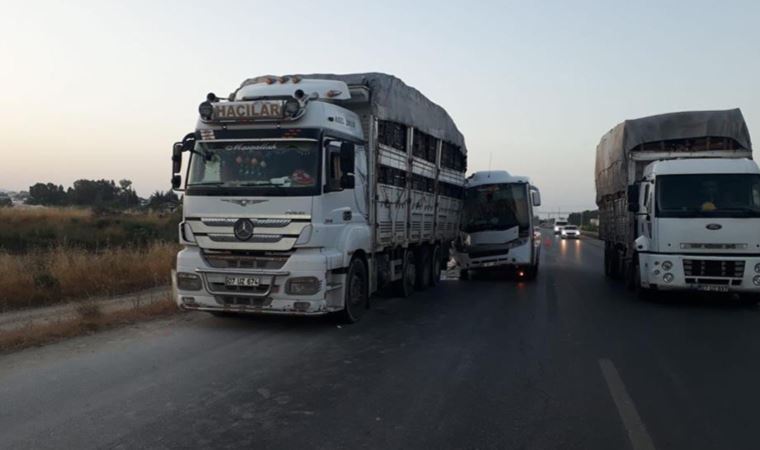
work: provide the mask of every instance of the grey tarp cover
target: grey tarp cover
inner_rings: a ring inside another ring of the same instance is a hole
[[[370,89],[370,103],[371,113],[381,119],[413,126],[421,131],[459,146],[463,154],[467,154],[464,138],[449,115],[443,108],[431,101],[416,89],[407,85],[399,79],[389,74],[376,73],[337,74],[301,74],[285,75],[289,77],[296,76],[306,79],[323,79],[343,81],[350,86],[363,85]],[[263,77],[253,77],[242,82],[241,87],[255,83]]]
[[[751,142],[749,132],[740,109],[713,111],[694,111],[670,113],[623,121],[603,136],[597,147],[595,177],[597,194],[596,199],[598,205],[604,196],[611,195],[626,190],[628,182],[628,168],[629,152],[641,144],[662,141],[703,137],[719,137],[732,138],[744,148],[751,151]]]

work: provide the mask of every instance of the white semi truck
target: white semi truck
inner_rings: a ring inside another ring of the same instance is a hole
[[[749,302],[756,302],[760,291],[760,171],[753,160],[749,133],[740,109],[721,111],[704,111],[673,113],[625,121],[606,134],[597,147],[596,168],[597,203],[600,211],[600,237],[605,243],[604,267],[607,276],[625,278],[627,286],[643,294],[668,290],[693,290],[738,293]]]
[[[190,155],[185,180],[180,242],[185,248],[177,255],[176,300],[180,308],[224,315],[232,313],[261,313],[303,315],[337,313],[349,323],[360,319],[368,307],[370,294],[388,285],[401,297],[437,284],[451,244],[458,234],[466,169],[466,149],[463,137],[446,111],[394,76],[378,74],[264,76],[246,80],[230,97],[221,99],[210,93],[200,107],[196,129],[173,147],[173,187],[182,188],[182,155]]]
[[[514,273],[518,278],[531,279],[536,277],[539,268],[540,246],[540,236],[534,233],[534,220],[533,207],[540,206],[540,193],[527,177],[512,176],[507,171],[482,171],[473,173],[466,181],[464,208],[460,240],[455,250],[454,257],[460,269],[460,278],[468,280],[472,271],[481,270],[504,270]]]

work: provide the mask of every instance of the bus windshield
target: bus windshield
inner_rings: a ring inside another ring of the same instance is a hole
[[[470,232],[497,230],[506,230],[518,226],[522,232],[530,227],[530,215],[528,191],[527,185],[523,183],[515,183],[511,184],[497,184],[476,186],[466,189],[464,204],[464,224],[463,228],[465,232]]]

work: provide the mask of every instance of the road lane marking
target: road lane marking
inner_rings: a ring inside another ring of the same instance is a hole
[[[600,359],[599,364],[607,385],[625,428],[627,429],[628,436],[634,450],[654,450],[655,448],[652,440],[647,431],[645,426],[634,405],[616,368],[610,359]]]

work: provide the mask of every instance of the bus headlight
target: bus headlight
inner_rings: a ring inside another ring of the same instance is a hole
[[[661,265],[662,269],[666,271],[669,271],[671,268],[672,270],[673,265],[671,261],[664,261]]]

